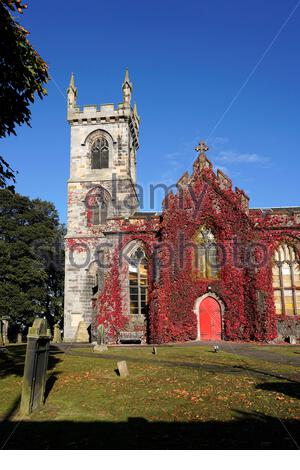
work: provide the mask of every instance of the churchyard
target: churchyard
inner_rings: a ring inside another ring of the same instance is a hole
[[[97,354],[87,345],[52,345],[49,360],[45,404],[28,418],[20,417],[19,410],[26,345],[8,345],[0,357],[0,447],[7,449],[31,449],[140,448],[206,449],[223,448],[295,449],[300,437],[299,421],[300,417],[300,347],[287,345],[277,346],[246,345],[222,343],[219,352],[214,353],[212,343],[193,346],[160,346],[154,352],[151,346],[143,347],[109,347],[107,351]],[[129,374],[125,379],[118,375],[117,362],[126,360]]]

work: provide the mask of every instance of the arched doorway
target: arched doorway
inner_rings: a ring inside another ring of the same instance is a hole
[[[222,323],[221,308],[219,302],[215,298],[208,296],[202,300],[199,306],[199,320],[200,340],[221,340],[222,330]]]

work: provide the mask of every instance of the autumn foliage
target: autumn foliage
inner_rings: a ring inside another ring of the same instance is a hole
[[[98,298],[96,320],[97,324],[105,323],[112,341],[116,340],[118,331],[124,327],[127,321],[126,290],[126,266],[120,266],[120,256],[125,246],[134,240],[142,242],[149,260],[149,308],[147,333],[149,342],[160,343],[193,340],[197,338],[197,319],[194,309],[196,299],[209,292],[213,292],[224,305],[223,330],[223,339],[247,341],[268,341],[277,337],[277,320],[285,321],[282,316],[278,316],[275,312],[272,281],[272,260],[275,248],[282,242],[295,242],[300,232],[299,221],[293,219],[294,215],[265,214],[261,211],[248,210],[240,190],[233,191],[231,187],[224,188],[210,166],[202,166],[199,156],[194,166],[194,173],[189,179],[188,185],[183,186],[174,195],[171,191],[164,200],[162,216],[145,219],[113,220],[118,227],[119,232],[124,234],[122,241],[115,246],[112,258],[112,265],[106,276],[105,286]],[[219,262],[220,270],[218,279],[201,279],[194,275],[193,266],[194,247],[191,242],[200,226],[205,226],[213,231],[219,247]],[[288,321],[298,321],[298,316]]]

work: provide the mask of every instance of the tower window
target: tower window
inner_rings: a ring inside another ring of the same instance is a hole
[[[96,261],[93,261],[89,267],[88,276],[88,281],[91,288],[91,294],[94,295],[98,292],[99,288],[99,269]]]
[[[143,250],[140,247],[131,255],[129,265],[129,286],[130,308],[130,314],[145,314],[148,301],[148,263]]]
[[[300,273],[299,260],[296,259],[296,254],[295,249],[291,246],[285,244],[282,245],[275,251],[273,269],[273,284],[276,313],[280,315],[300,315]]]
[[[101,225],[106,223],[107,217],[107,204],[103,201],[102,201],[97,198],[95,198],[95,204],[92,208],[92,225]]]
[[[103,225],[107,223],[107,218],[111,213],[112,208],[111,205],[111,196],[107,190],[100,186],[96,186],[88,191],[84,201],[86,209],[87,219],[87,226],[96,225]]]
[[[102,138],[97,139],[92,146],[91,153],[91,168],[94,169],[99,169],[108,168],[109,166],[109,147],[108,142],[104,137],[100,137]]]
[[[204,227],[201,227],[198,232],[195,238],[194,263],[194,267],[196,274],[199,278],[206,279],[217,279],[219,276],[219,266],[217,262],[217,247],[213,233],[208,229]]]

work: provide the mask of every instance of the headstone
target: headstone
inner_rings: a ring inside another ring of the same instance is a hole
[[[97,328],[97,344],[100,345],[104,345],[105,343],[105,329],[103,324],[100,324]]]
[[[219,352],[219,346],[218,345],[214,345],[213,348],[213,352],[215,353]]]
[[[105,331],[104,326],[105,325],[101,324],[97,327],[97,342],[93,349],[94,352],[101,353],[108,350],[108,348],[106,344],[105,343],[106,339],[105,338]]]
[[[20,410],[22,415],[29,415],[43,404],[44,400],[48,361],[51,332],[45,319],[35,319],[32,327],[29,329],[27,339],[27,345],[23,378],[21,404]]]
[[[87,325],[85,321],[80,321],[78,325],[78,326],[75,338],[75,342],[89,343],[89,338],[88,329]]]
[[[296,345],[297,344],[296,339],[297,338],[293,335],[289,335],[291,336],[288,336],[288,340],[289,344],[294,345]]]
[[[0,322],[0,347],[3,347],[4,346],[3,335],[3,323],[1,319]]]
[[[153,347],[152,352],[152,354],[156,355],[157,353],[157,348],[155,347]]]
[[[130,374],[129,373],[126,361],[119,361],[118,363],[117,361],[117,366],[119,373],[120,377],[126,377]]]
[[[22,334],[20,333],[18,333],[17,338],[17,343],[22,343],[23,341]]]
[[[8,327],[9,325],[8,320],[3,320],[3,329],[2,334],[4,345],[5,345],[9,344],[8,335]]]
[[[57,324],[54,325],[54,329],[53,342],[56,343],[61,343],[62,341],[61,331],[59,325]]]

